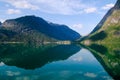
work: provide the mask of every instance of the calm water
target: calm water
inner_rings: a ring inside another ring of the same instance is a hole
[[[44,46],[38,47],[40,46],[35,46],[17,45],[19,44],[13,45],[9,45],[5,44],[7,45],[0,45],[1,50],[0,51],[0,80],[113,80],[111,76],[110,76],[92,53],[88,50],[79,46],[80,45],[50,45]]]

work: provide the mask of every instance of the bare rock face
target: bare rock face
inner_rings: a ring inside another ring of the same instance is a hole
[[[14,21],[11,21],[7,20],[1,25],[5,27],[13,27],[15,25]],[[7,25],[8,26],[6,26],[6,25]]]

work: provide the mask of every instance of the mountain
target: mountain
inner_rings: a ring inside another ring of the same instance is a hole
[[[76,32],[71,29],[67,26],[65,25],[61,25],[48,22],[43,19],[39,17],[33,16],[24,16],[19,18],[6,20],[3,24],[2,22],[2,28],[0,28],[0,41],[15,41],[22,42],[20,41],[25,42],[51,42],[61,40],[61,41],[66,40],[73,41],[78,39],[79,37],[80,39],[80,35]]]
[[[114,7],[110,9],[100,22],[94,29],[91,33],[91,34],[95,32],[101,28],[104,27],[110,26],[110,25],[119,23],[120,15],[119,16],[120,10],[120,0],[118,0]]]
[[[120,43],[119,44],[120,40],[120,0],[117,0],[117,1],[114,7],[110,9],[100,22],[89,35],[83,38],[83,42],[84,44],[89,45],[91,43],[103,44],[104,45],[109,47],[109,45],[113,46],[114,45],[119,45]]]

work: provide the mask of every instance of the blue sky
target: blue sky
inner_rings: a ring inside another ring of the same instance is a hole
[[[0,21],[2,21],[2,22],[7,19],[11,19],[27,15],[35,15],[43,18],[48,21],[55,23],[64,24],[68,26],[72,29],[73,29],[78,32],[82,35],[86,35],[92,31],[93,29],[99,22],[110,8],[113,7],[116,1],[117,0],[0,0]]]

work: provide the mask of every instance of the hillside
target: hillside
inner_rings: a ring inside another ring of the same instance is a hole
[[[43,19],[39,17],[33,16],[25,16],[23,17],[22,17],[14,19],[7,20],[3,23],[1,28],[0,29],[0,38],[1,36],[0,40],[1,42],[6,41],[11,41],[26,42],[40,42],[38,43],[45,42],[52,42],[60,40],[62,41],[65,40],[73,41],[78,39],[79,37],[80,39],[80,35],[76,32],[70,29],[68,26],[55,24],[53,23],[49,23]]]
[[[94,43],[99,44],[105,45],[104,46],[108,47],[113,46],[111,47],[118,46],[119,49],[120,46],[117,45],[120,45],[120,0],[118,0],[113,8],[108,11],[107,13],[100,22],[88,36],[86,36],[84,41],[82,42],[87,45]]]

